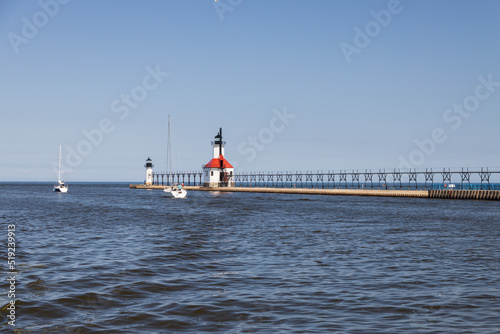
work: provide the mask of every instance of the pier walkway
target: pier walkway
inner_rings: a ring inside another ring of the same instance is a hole
[[[276,188],[254,187],[229,187],[211,188],[196,186],[185,186],[184,188],[189,191],[233,192],[273,193],[290,194],[319,195],[361,196],[396,197],[410,197],[425,198],[448,199],[465,199],[488,200],[500,200],[500,190],[396,190],[374,189],[329,189],[307,188]],[[148,186],[141,184],[131,184],[130,189],[162,189],[166,186],[158,185],[152,185]]]

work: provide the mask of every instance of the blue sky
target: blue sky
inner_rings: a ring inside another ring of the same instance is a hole
[[[151,156],[158,170],[165,170],[166,158],[167,118],[171,114],[175,170],[198,170],[211,159],[211,142],[221,126],[227,143],[225,157],[242,171],[274,171],[448,167],[500,167],[500,112],[500,46],[498,42],[500,1],[347,1],[233,0],[133,1],[59,0],[23,1],[0,1],[0,104],[1,120],[0,181],[50,181],[57,178],[54,166],[62,143],[67,181],[144,181],[144,161]]]

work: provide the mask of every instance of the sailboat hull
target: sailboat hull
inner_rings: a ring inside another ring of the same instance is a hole
[[[55,186],[53,190],[55,192],[65,193],[68,192],[68,187],[66,186]]]
[[[187,194],[187,191],[183,189],[175,188],[165,188],[164,191],[166,193],[172,197],[175,198],[185,198]]]

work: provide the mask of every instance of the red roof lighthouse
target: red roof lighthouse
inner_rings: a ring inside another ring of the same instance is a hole
[[[213,157],[207,164],[203,166],[204,173],[204,181],[203,183],[204,187],[230,187],[234,186],[234,182],[233,177],[234,169],[232,165],[224,158],[224,147],[225,143],[222,139],[222,128],[220,128],[219,133],[215,136],[215,140],[212,142],[213,150]]]

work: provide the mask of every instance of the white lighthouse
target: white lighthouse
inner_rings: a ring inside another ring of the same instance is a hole
[[[215,136],[215,140],[212,142],[213,150],[213,158],[205,165],[203,165],[204,176],[203,187],[234,187],[234,169],[232,165],[224,158],[224,149],[225,143],[222,139],[222,128],[220,128],[219,133]]]
[[[146,179],[145,184],[148,185],[152,185],[153,183],[153,168],[154,166],[151,159],[148,156],[148,160],[147,158],[145,166],[146,170]]]

